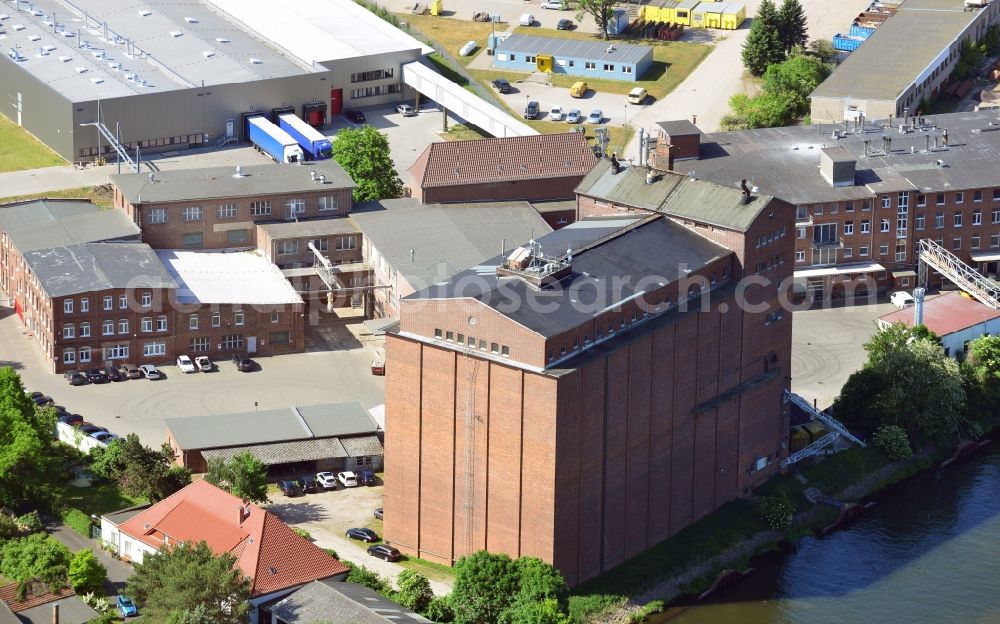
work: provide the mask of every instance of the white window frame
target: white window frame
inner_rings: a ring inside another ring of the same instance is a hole
[[[104,320],[102,323],[102,336],[113,336],[115,324],[113,320]]]
[[[168,331],[167,316],[165,315],[161,315],[157,317],[156,332],[164,331]]]
[[[199,330],[199,314],[191,314],[189,317],[189,330]]]
[[[220,204],[217,208],[217,219],[233,219],[237,217],[238,207],[237,203],[230,203],[229,202]]]
[[[74,364],[76,361],[76,357],[75,350],[71,348],[63,350],[63,364]]]
[[[166,352],[166,342],[148,342],[143,345],[143,356],[146,357],[165,356]]]
[[[91,347],[80,347],[78,355],[79,357],[79,362],[83,363],[91,361]]]
[[[201,206],[188,206],[183,208],[182,213],[182,220],[186,222],[203,221],[203,210]]]
[[[71,339],[76,337],[75,332],[75,326],[72,324],[64,324],[62,330],[62,337],[65,339]]]
[[[141,317],[140,331],[144,333],[149,333],[153,331],[153,323],[151,317]]]
[[[82,322],[80,325],[80,330],[79,334],[81,338],[90,337],[91,334],[90,329],[91,326],[89,322]]]
[[[141,306],[145,308],[151,307],[152,303],[152,293],[147,291],[141,293]]]
[[[73,309],[74,307],[73,303],[73,299],[64,299],[64,313],[70,314],[73,313]]]
[[[113,296],[109,295],[103,296],[103,310],[109,311],[113,309]]]
[[[119,335],[124,335],[129,333],[129,321],[126,319],[120,319],[118,323],[118,331]]]
[[[149,224],[162,224],[167,223],[167,209],[164,207],[155,207],[150,209],[149,216]]]
[[[244,325],[245,321],[245,313],[239,310],[234,312],[234,323],[236,326],[240,326]]]
[[[83,312],[89,312],[89,298],[85,297],[80,299],[80,311]]]
[[[119,310],[123,310],[128,308],[128,299],[127,295],[119,295]]]
[[[336,211],[339,207],[339,196],[321,196],[319,199],[319,211]]]

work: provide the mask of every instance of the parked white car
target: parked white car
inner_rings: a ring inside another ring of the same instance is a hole
[[[561,106],[553,106],[550,110],[548,114],[548,119],[552,121],[561,121],[563,118],[563,111]]]
[[[206,356],[197,356],[194,361],[196,366],[200,372],[209,372],[214,370],[215,366],[213,362]]]
[[[354,472],[348,471],[338,473],[337,478],[340,483],[345,487],[357,487],[357,478]]]
[[[315,475],[317,484],[324,489],[330,490],[331,489],[336,489],[337,484],[337,480],[334,474],[329,472],[320,472]]]
[[[190,358],[186,355],[182,355],[177,358],[176,363],[178,367],[182,372],[187,373],[193,373],[197,371],[196,367]]]
[[[564,0],[547,0],[540,5],[541,8],[545,9],[560,10],[564,10],[566,7]]]
[[[417,116],[417,111],[413,107],[407,104],[401,104],[396,106],[396,111],[401,114],[405,117],[412,116]]]
[[[144,364],[139,366],[139,369],[143,377],[150,380],[155,380],[160,379],[162,375],[155,365],[151,364]]]
[[[903,291],[895,291],[890,296],[890,301],[898,308],[903,308],[914,303],[914,299],[910,293]]]

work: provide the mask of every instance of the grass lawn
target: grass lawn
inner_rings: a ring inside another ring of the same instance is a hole
[[[146,502],[140,499],[133,498],[120,492],[115,484],[102,482],[88,487],[77,487],[64,483],[51,483],[50,486],[58,501],[61,506],[77,509],[87,515],[100,515],[115,511]]]
[[[687,77],[710,52],[714,46],[707,44],[684,42],[644,42],[633,45],[649,45],[653,47],[653,65],[638,81],[619,81],[603,79],[594,79],[558,74],[551,75],[550,79],[553,85],[567,88],[577,81],[584,80],[591,89],[601,92],[626,94],[636,87],[645,87],[652,98],[661,99],[669,93]],[[604,41],[593,34],[576,31],[564,31],[526,27],[517,27],[515,33],[521,34],[590,41]],[[516,72],[502,72],[498,75],[506,75],[524,76]],[[616,39],[608,43],[616,43]]]
[[[486,138],[491,136],[475,126],[467,126],[463,124],[450,124],[448,132],[441,134],[442,138],[448,141],[455,141],[472,140]]]
[[[105,186],[94,186],[52,191],[48,191],[41,193],[3,198],[0,198],[0,204],[10,202],[44,198],[81,199],[88,199],[103,208],[109,208],[113,207],[113,195],[109,187]]]
[[[63,165],[67,164],[65,160],[4,116],[0,114],[0,172],[13,171]]]
[[[454,581],[454,569],[443,564],[436,563],[416,558],[412,558],[404,555],[399,564],[407,569],[411,569],[423,575],[432,580],[448,583]]]
[[[475,22],[471,21],[473,10],[470,6],[459,19],[437,16],[396,13],[400,19],[412,25],[424,35],[436,41],[461,63],[466,67],[476,56],[459,57],[459,50],[470,40],[476,41],[480,49],[485,49],[487,42],[487,37],[494,32],[493,24],[486,22]]]

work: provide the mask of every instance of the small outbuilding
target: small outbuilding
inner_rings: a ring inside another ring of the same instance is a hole
[[[637,81],[652,65],[652,46],[623,44],[615,42],[588,41],[514,34],[498,42],[494,57],[494,65],[497,69],[533,72],[540,72],[625,81]]]
[[[274,473],[354,470],[362,467],[381,472],[383,451],[379,427],[371,414],[357,401],[343,403],[284,408],[241,413],[166,419],[166,441],[175,451],[176,463],[197,472],[205,472],[209,460],[217,458],[227,460],[240,453],[248,452],[270,467]]]
[[[955,291],[926,299],[923,303],[923,324],[932,332],[939,336],[946,355],[953,358],[962,358],[966,354],[969,343],[980,336],[1000,333],[1000,311],[992,309],[973,299]],[[878,318],[878,327],[883,330],[894,323],[902,323],[910,328],[914,327],[916,311],[914,306],[908,306]]]

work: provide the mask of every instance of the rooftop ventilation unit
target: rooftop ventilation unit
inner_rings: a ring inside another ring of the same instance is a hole
[[[223,37],[216,37],[215,40],[220,43],[229,43],[230,39]]]
[[[25,59],[16,48],[10,48],[8,53],[8,57],[15,62],[21,62]]]
[[[28,36],[28,39],[33,42],[37,41],[41,39],[41,36],[36,34],[32,34]]]
[[[88,70],[86,67],[82,66],[77,66],[76,68],[75,66],[75,70],[78,74],[82,74],[87,72]]]
[[[250,57],[249,62],[252,64],[262,64],[263,62],[260,58]]]
[[[104,79],[100,77],[94,77],[96,78],[91,78],[91,82],[96,85],[96,84],[100,84],[104,82]]]
[[[184,18],[187,23],[189,23],[194,24],[199,22],[199,20],[195,17],[186,17]]]
[[[73,59],[72,58],[71,56],[67,56],[63,55],[65,56],[59,56],[59,60],[62,62],[68,62]]]
[[[25,29],[25,26],[22,24],[13,24],[12,27],[15,31],[20,31]]]
[[[141,10],[138,12],[141,17],[146,17],[151,15],[153,11],[149,10]]]

